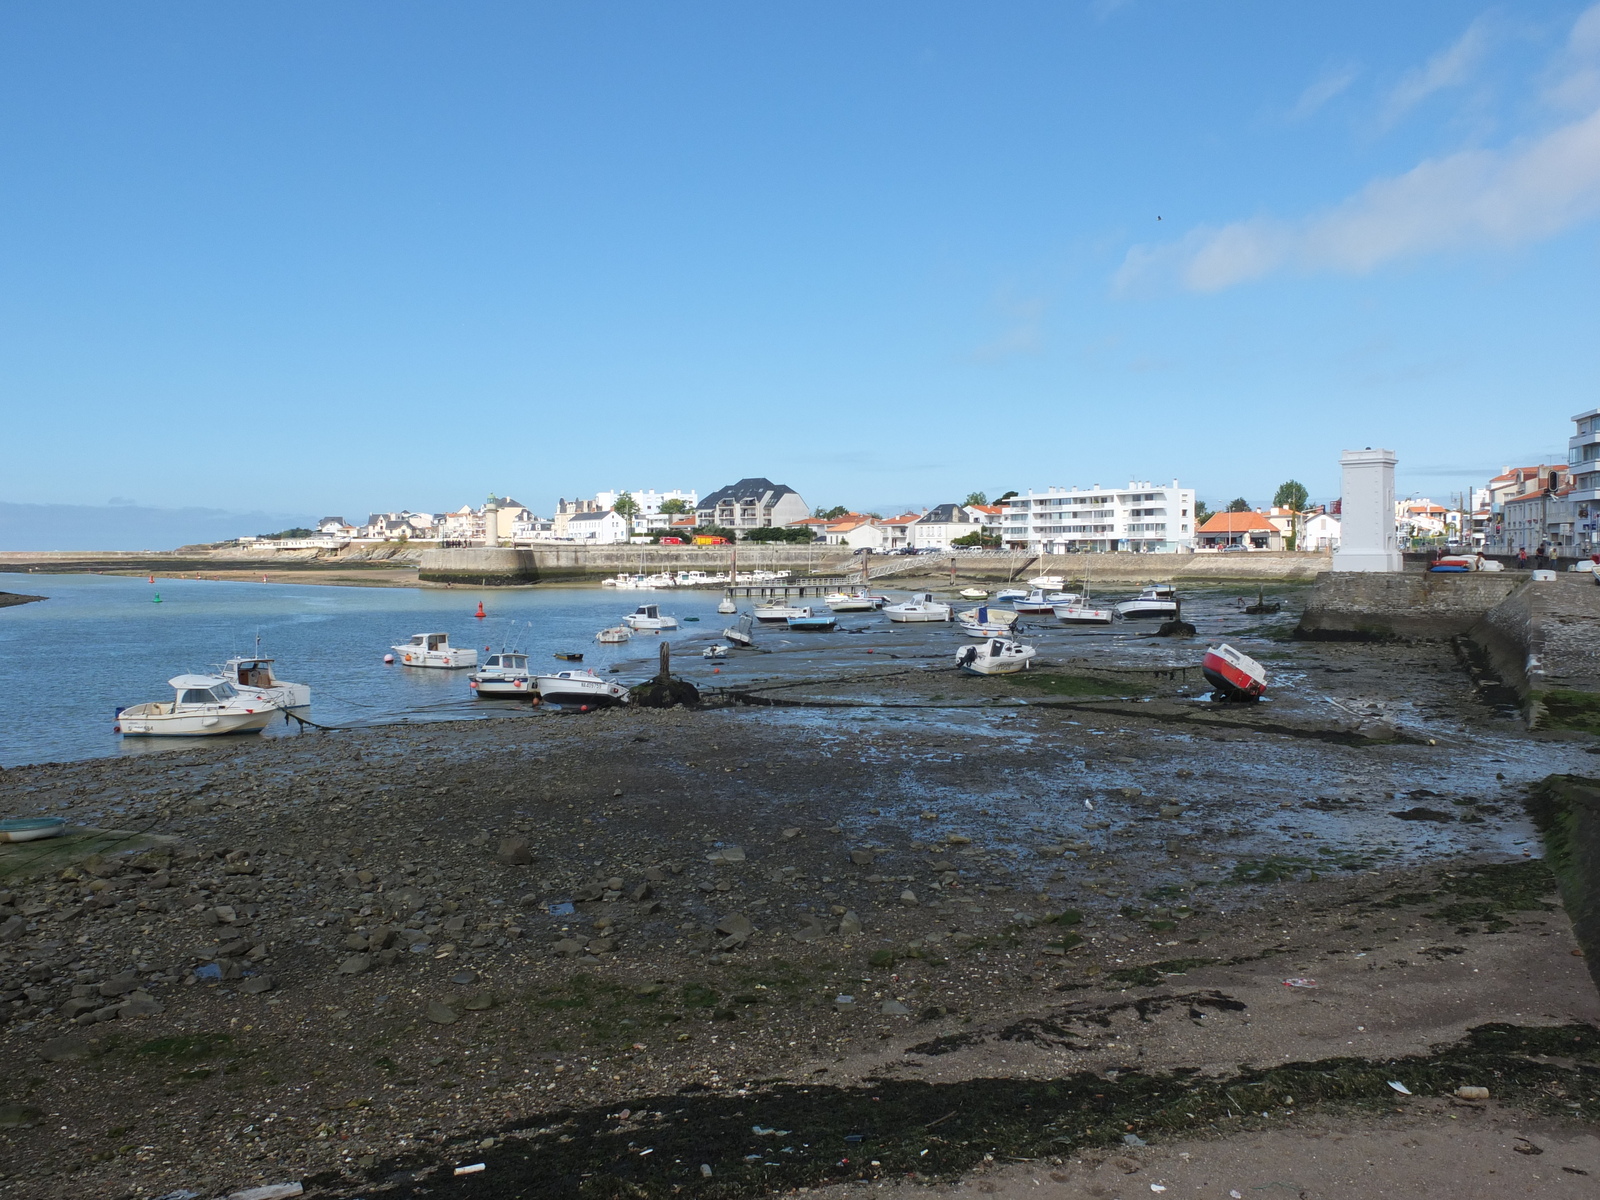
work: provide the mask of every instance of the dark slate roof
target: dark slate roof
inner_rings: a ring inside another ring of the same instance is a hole
[[[569,517],[569,523],[583,521],[599,521],[612,514],[613,510],[608,509],[597,512],[582,513],[574,514]]]
[[[770,492],[775,500],[795,491],[786,485],[778,485],[763,477],[750,477],[718,490],[701,499],[696,506],[697,510],[712,509],[724,501],[746,499],[757,499]]]
[[[960,505],[951,503],[936,506],[920,518],[920,522],[937,523],[970,523],[971,520]]]

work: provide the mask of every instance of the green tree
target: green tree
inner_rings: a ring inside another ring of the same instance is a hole
[[[744,536],[744,540],[757,543],[779,543],[810,544],[815,536],[808,527],[760,527],[748,531]]]
[[[660,512],[664,515],[688,515],[691,511],[684,500],[674,497],[664,501],[660,507]]]
[[[969,493],[963,502],[964,506],[980,506],[987,505],[988,501],[985,493],[981,491],[975,491]]]
[[[850,510],[842,505],[837,505],[831,508],[825,509],[820,506],[814,510],[813,517],[821,519],[834,520],[848,515]]]
[[[996,499],[995,503],[999,504],[1017,496],[1018,494],[1015,490],[1009,490]]]
[[[1237,497],[1228,504],[1226,511],[1234,513],[1241,513],[1250,511],[1250,506],[1247,500],[1242,497]]]
[[[1196,528],[1203,524],[1208,520],[1212,513],[1207,503],[1202,500],[1197,499],[1195,503],[1194,519]]]
[[[618,515],[630,520],[639,514],[639,503],[628,493],[622,493],[614,503],[613,509]]]
[[[1274,495],[1273,504],[1275,506],[1289,509],[1297,513],[1305,510],[1308,504],[1308,492],[1304,485],[1295,480],[1290,479],[1279,486]]]
[[[316,531],[302,527],[296,527],[258,536],[269,539],[280,540],[308,538],[316,536]]]
[[[987,549],[998,549],[1001,544],[1001,539],[997,536],[987,535],[978,530],[967,535],[952,539],[950,544],[955,547],[975,547]]]

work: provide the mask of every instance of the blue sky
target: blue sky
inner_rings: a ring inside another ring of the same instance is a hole
[[[374,508],[453,508],[496,490],[548,511],[555,499],[613,487],[712,488],[753,473],[791,484],[813,503],[889,509],[982,491],[1178,477],[1206,498],[1263,501],[1290,475],[1332,497],[1341,448],[1385,444],[1401,454],[1401,489],[1443,496],[1512,463],[1561,453],[1571,413],[1600,404],[1596,218],[1600,213],[1600,6],[1532,1],[1482,9],[1458,3],[871,3],[76,3],[0,4],[0,503],[164,506],[357,517]]]

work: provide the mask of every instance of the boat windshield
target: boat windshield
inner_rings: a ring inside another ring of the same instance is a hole
[[[502,662],[504,666],[514,669],[525,669],[527,662],[527,657],[524,655],[506,655],[502,657]]]
[[[221,682],[210,688],[187,688],[180,693],[179,702],[186,704],[204,704],[224,703],[235,697],[237,693],[229,683]]]

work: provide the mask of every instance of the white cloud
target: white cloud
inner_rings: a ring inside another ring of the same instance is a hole
[[[1489,46],[1489,35],[1485,18],[1480,17],[1451,45],[1437,53],[1424,64],[1407,73],[1389,94],[1385,114],[1385,123],[1393,123],[1413,107],[1438,92],[1464,84],[1472,77]]]
[[[1583,12],[1575,23],[1563,53],[1558,60],[1553,73],[1554,81],[1546,91],[1546,99],[1559,107],[1571,109],[1587,108],[1600,103],[1600,3]]]
[[[1359,67],[1353,64],[1328,69],[1306,88],[1288,114],[1288,119],[1292,121],[1306,118],[1319,110],[1330,101],[1346,90],[1359,74]]]
[[[1484,246],[1510,247],[1548,238],[1600,213],[1600,74],[1587,82],[1583,71],[1600,72],[1600,4],[1579,17],[1559,64],[1566,98],[1578,97],[1587,85],[1595,89],[1581,118],[1498,149],[1473,149],[1429,159],[1403,174],[1375,180],[1331,208],[1293,220],[1263,216],[1216,227],[1195,228],[1176,245],[1132,247],[1116,277],[1121,292],[1174,279],[1192,291],[1216,291],[1282,271],[1362,274],[1395,260],[1427,253]],[[1411,102],[1460,75],[1471,54],[1461,49],[1473,29],[1449,50],[1434,58],[1411,85]]]

